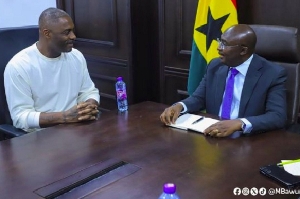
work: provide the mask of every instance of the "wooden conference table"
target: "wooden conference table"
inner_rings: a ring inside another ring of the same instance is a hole
[[[144,102],[129,107],[128,113],[120,114],[115,111],[102,114],[98,121],[56,126],[39,132],[0,142],[0,199],[32,199],[51,198],[118,199],[153,199],[158,198],[162,191],[163,184],[167,182],[174,182],[177,186],[177,191],[182,199],[195,199],[246,198],[242,195],[236,196],[232,193],[235,187],[244,188],[280,188],[279,185],[259,173],[259,167],[276,163],[283,159],[295,159],[300,157],[300,134],[281,131],[275,131],[249,137],[242,137],[235,139],[226,138],[222,139],[210,138],[203,135],[166,127],[159,121],[159,116],[167,105],[151,102]],[[253,196],[249,194],[249,198],[298,198],[298,195]]]

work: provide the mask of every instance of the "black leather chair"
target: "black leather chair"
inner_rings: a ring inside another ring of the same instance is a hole
[[[5,94],[4,85],[3,74],[5,67],[7,63],[16,53],[38,41],[38,26],[25,26],[27,27],[8,28],[4,28],[0,29],[0,70],[1,74],[0,83],[0,137],[1,140],[20,136],[25,134],[26,132],[20,129],[18,129],[12,126],[12,122],[9,111],[7,105]]]
[[[299,79],[300,75],[300,42],[297,28],[271,25],[250,25],[252,29],[253,29],[257,36],[257,43],[255,53],[265,58],[270,61],[275,62],[282,66],[286,68],[288,74],[287,79],[286,85],[287,91],[287,115],[288,119],[287,124],[288,126],[297,124],[298,120],[299,106],[299,91],[300,83]]]

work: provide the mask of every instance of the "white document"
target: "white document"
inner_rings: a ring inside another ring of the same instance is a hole
[[[182,115],[176,120],[175,124],[172,124],[168,126],[186,130],[191,130],[203,133],[205,129],[209,127],[211,125],[217,122],[219,122],[220,121],[215,119],[204,117],[199,115],[191,114],[187,113]]]
[[[294,162],[296,163],[292,163],[283,165],[285,171],[286,171],[291,174],[296,176],[300,176],[300,162]],[[281,162],[283,163],[287,161],[290,161],[288,160],[282,160]]]

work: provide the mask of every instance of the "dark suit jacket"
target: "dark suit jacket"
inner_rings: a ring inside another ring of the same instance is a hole
[[[255,54],[254,54],[245,78],[244,86],[242,90],[239,113],[239,118],[246,118],[251,123],[253,128],[252,132],[259,131],[263,131],[282,128],[285,126],[287,118],[286,97],[286,91],[285,84],[287,76],[286,70],[280,66],[270,62],[263,58]],[[228,73],[229,67],[221,63],[219,58],[215,58],[207,67],[206,73],[199,86],[191,96],[181,101],[187,106],[188,112],[193,112],[205,109],[207,113],[218,115],[222,100],[226,82],[226,78]]]

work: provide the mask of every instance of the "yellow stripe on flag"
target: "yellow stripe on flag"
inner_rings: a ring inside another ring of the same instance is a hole
[[[206,65],[214,58],[218,57],[218,53],[217,48],[218,47],[217,38],[220,38],[223,32],[229,27],[238,23],[237,19],[236,4],[236,0],[199,0],[197,10],[195,21],[193,36],[192,50],[191,54],[190,67],[188,81],[188,92],[190,96],[198,86],[205,73]]]
[[[217,52],[218,43],[214,39],[209,49],[206,49],[206,35],[196,30],[199,27],[208,23],[207,18],[208,14],[208,10],[210,7],[211,14],[214,19],[217,19],[222,17],[228,14],[230,14],[225,22],[222,27],[221,31],[223,32],[228,28],[233,25],[238,23],[237,18],[236,8],[235,7],[231,0],[199,0],[196,17],[194,29],[194,39],[199,50],[208,63],[214,58],[218,57],[218,50]]]

